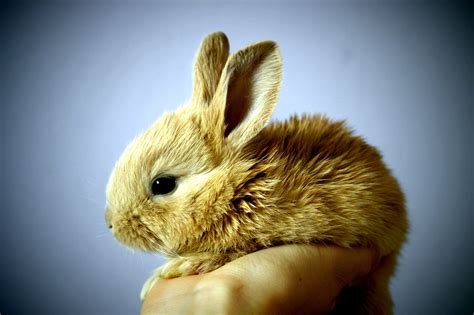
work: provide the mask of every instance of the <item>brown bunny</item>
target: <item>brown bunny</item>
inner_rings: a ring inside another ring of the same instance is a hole
[[[291,117],[288,121],[267,123],[277,101],[281,79],[281,58],[277,45],[270,41],[259,42],[228,56],[229,42],[223,33],[212,33],[202,43],[195,61],[193,95],[188,104],[172,113],[166,113],[147,130],[130,144],[115,166],[107,188],[107,222],[116,238],[128,246],[161,253],[171,258],[147,282],[142,291],[142,299],[157,278],[169,278],[211,271],[236,258],[260,249],[281,244],[332,244],[346,248],[371,247],[384,256],[382,269],[365,281],[343,291],[335,312],[387,314],[393,310],[387,282],[395,267],[397,255],[406,236],[407,221],[403,195],[396,180],[384,164],[378,151],[348,129],[343,122],[334,122],[321,115]]]

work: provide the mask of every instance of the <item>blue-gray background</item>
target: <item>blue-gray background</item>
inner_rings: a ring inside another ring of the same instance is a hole
[[[190,97],[192,61],[201,39],[209,32],[223,30],[229,35],[232,50],[261,39],[273,39],[280,44],[284,60],[284,81],[275,117],[284,118],[292,113],[323,112],[334,118],[346,118],[353,127],[381,150],[406,192],[411,222],[411,232],[401,258],[399,272],[392,285],[397,314],[470,314],[474,311],[473,270],[473,167],[473,5],[449,2],[319,2],[315,3],[287,2],[174,2],[58,2],[51,3],[3,3],[1,21],[1,162],[2,166],[1,199],[0,314],[133,314],[139,311],[138,291],[150,272],[163,261],[161,257],[127,251],[110,236],[103,223],[104,188],[115,160],[130,140],[154,121],[166,109],[171,110]]]

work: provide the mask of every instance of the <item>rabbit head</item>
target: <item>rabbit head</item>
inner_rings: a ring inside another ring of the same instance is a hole
[[[281,59],[277,45],[270,41],[259,42],[228,56],[229,45],[224,33],[212,33],[203,40],[195,61],[192,97],[188,104],[171,113],[166,113],[129,145],[116,164],[107,187],[107,200],[106,221],[117,239],[128,246],[148,251],[157,251],[171,256],[194,250],[213,250],[212,241],[206,242],[203,236],[212,234],[214,239],[225,239],[232,228],[232,222],[222,229],[225,212],[229,211],[229,203],[246,169],[245,162],[237,161],[238,151],[263,129],[271,115],[277,100],[281,78]]]

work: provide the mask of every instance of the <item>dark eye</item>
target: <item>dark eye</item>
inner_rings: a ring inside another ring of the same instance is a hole
[[[163,195],[171,193],[176,187],[176,178],[171,176],[161,176],[163,177],[158,177],[154,179],[151,185],[151,191],[153,195]]]

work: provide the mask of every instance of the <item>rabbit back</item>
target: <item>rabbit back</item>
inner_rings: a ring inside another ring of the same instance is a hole
[[[398,183],[384,163],[378,150],[367,144],[360,136],[355,136],[343,121],[332,121],[321,115],[307,115],[299,118],[295,116],[284,122],[272,122],[243,148],[240,159],[253,162],[252,173],[236,192],[232,203],[238,212],[246,212],[250,218],[266,228],[258,229],[251,223],[252,231],[243,234],[253,235],[252,240],[264,246],[292,243],[314,243],[333,244],[345,247],[372,247],[378,249],[384,255],[398,250],[405,239],[407,223],[404,197]]]

